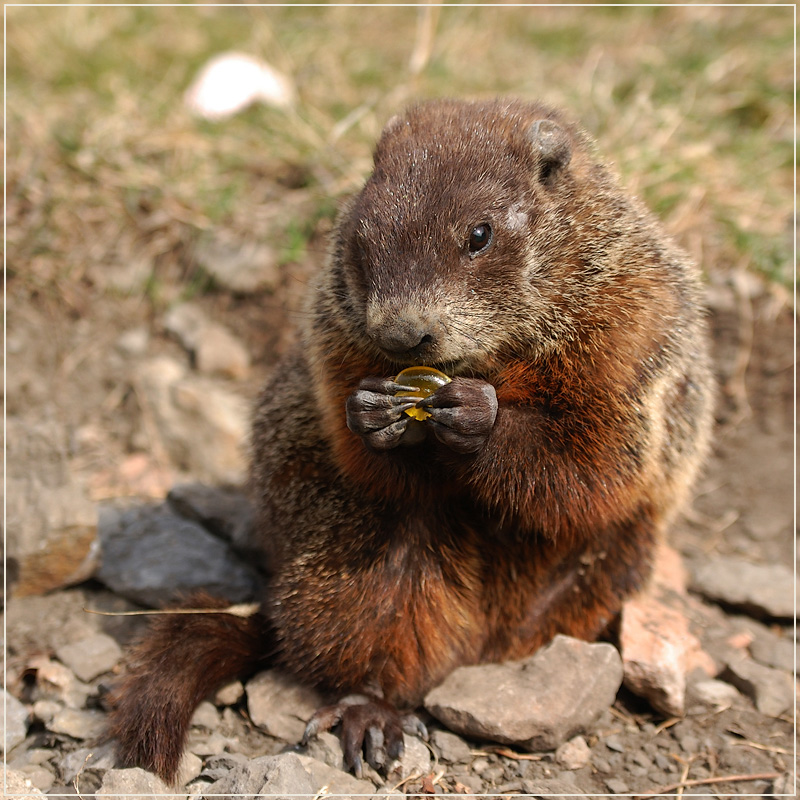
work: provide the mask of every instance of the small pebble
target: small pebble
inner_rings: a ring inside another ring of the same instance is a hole
[[[114,639],[104,633],[98,633],[81,640],[63,645],[57,649],[56,654],[60,661],[68,667],[81,681],[88,682],[114,668],[122,658],[122,650]]]
[[[64,708],[62,704],[54,700],[42,699],[35,702],[32,707],[33,716],[37,720],[46,724],[50,722],[57,713]]]
[[[31,783],[35,787],[43,792],[47,792],[54,785],[55,777],[51,771],[40,765],[36,764],[30,764],[20,768],[19,772],[25,776]]]
[[[476,774],[481,775],[484,771],[490,767],[491,763],[487,758],[483,757],[478,757],[472,762],[471,766],[471,770]]]
[[[692,734],[685,734],[680,737],[679,743],[682,750],[687,753],[696,753],[699,747],[700,741],[698,737]]]
[[[471,757],[469,745],[460,737],[447,731],[441,730],[432,731],[431,738],[431,742],[438,751],[442,759],[451,763],[468,763]]]
[[[496,782],[504,776],[504,768],[500,765],[494,765],[487,768],[481,772],[481,778],[486,781],[491,782]]]
[[[738,690],[732,685],[723,681],[712,679],[699,681],[692,686],[692,692],[697,699],[706,705],[713,707],[728,706],[741,696]]]
[[[618,794],[625,794],[629,792],[629,787],[622,779],[613,778],[606,781],[606,786],[611,793]]]
[[[656,753],[654,757],[655,762],[658,767],[662,770],[669,770],[673,766],[675,762],[671,759],[665,755],[661,753]]]
[[[557,762],[568,770],[577,770],[587,765],[591,755],[591,751],[584,737],[582,736],[577,736],[561,745],[556,751],[555,757]]]
[[[239,681],[235,681],[220,688],[215,694],[214,701],[217,706],[232,706],[239,702],[244,695],[244,685]]]
[[[81,710],[66,708],[56,714],[47,726],[50,731],[67,735],[79,740],[93,739],[101,735],[105,731],[107,720],[105,713],[93,710]]]
[[[215,706],[210,701],[204,701],[199,704],[191,718],[191,726],[196,727],[201,727],[211,731],[215,730],[219,724],[220,716]]]
[[[602,740],[609,749],[618,752],[624,752],[625,748],[623,744],[619,741],[618,737],[614,736],[610,736]]]
[[[593,765],[597,771],[606,774],[610,774],[612,771],[612,767],[610,763],[606,759],[599,755],[595,755],[592,760]]]

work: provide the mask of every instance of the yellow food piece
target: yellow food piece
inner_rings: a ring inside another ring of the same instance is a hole
[[[423,399],[451,381],[448,376],[435,368],[423,366],[409,367],[401,372],[393,379],[395,383],[407,386],[414,387],[414,391],[402,391],[395,394],[396,397],[405,397]],[[431,416],[429,412],[422,408],[412,407],[404,412],[415,420],[423,421]]]

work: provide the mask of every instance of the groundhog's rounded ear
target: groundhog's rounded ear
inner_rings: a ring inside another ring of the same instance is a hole
[[[534,151],[540,158],[540,173],[539,177],[542,183],[547,183],[556,175],[558,171],[569,164],[572,153],[572,146],[567,132],[557,123],[549,119],[542,119],[533,123],[529,129],[528,135]]]

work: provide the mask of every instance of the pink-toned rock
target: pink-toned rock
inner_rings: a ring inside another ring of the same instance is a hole
[[[683,595],[687,592],[689,577],[688,571],[679,552],[664,542],[659,542],[654,558],[653,573],[651,577],[651,586],[671,590]]]
[[[684,712],[686,675],[699,666],[712,675],[715,667],[709,657],[703,652],[697,639],[690,631],[687,618],[680,609],[670,606],[652,590],[625,603],[621,618],[620,643],[622,654],[625,685],[632,691],[648,700],[655,709],[671,716],[681,716]]]

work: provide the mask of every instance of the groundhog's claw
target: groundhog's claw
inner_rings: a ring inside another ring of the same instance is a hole
[[[492,385],[483,380],[466,378],[455,378],[418,404],[430,412],[431,416],[427,421],[432,427],[437,438],[453,450],[462,453],[474,453],[482,448],[494,425],[498,408],[496,392]]]
[[[395,393],[414,387],[406,387],[389,380],[370,378],[361,381],[358,389],[346,399],[346,421],[349,429],[362,437],[373,449],[386,450],[398,446],[407,431],[410,418],[402,413],[415,405],[416,400],[402,397],[395,397]]]
[[[339,724],[345,767],[352,770],[359,779],[363,772],[362,751],[371,767],[385,773],[396,759],[401,757],[404,749],[403,736],[403,723],[398,713],[390,704],[376,698],[369,700],[354,702],[345,700],[335,705],[319,709],[308,722],[301,743],[304,747],[312,737]]]

